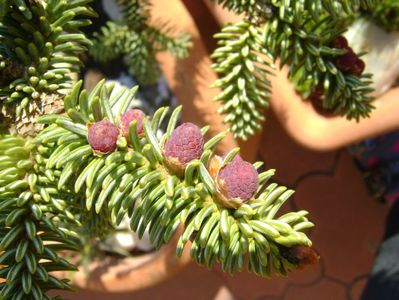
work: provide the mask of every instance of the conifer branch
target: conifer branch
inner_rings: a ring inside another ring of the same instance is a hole
[[[0,4],[8,10],[0,19],[0,42],[2,46],[0,50],[0,108],[7,117],[13,114],[19,118],[23,113],[27,114],[34,113],[42,95],[65,94],[71,86],[71,73],[78,71],[80,63],[78,55],[87,49],[92,43],[78,29],[91,23],[85,18],[97,15],[86,5],[87,1],[60,2],[55,0],[41,1],[6,1],[2,0]]]
[[[364,9],[363,12],[367,15],[375,22],[389,32],[394,31],[399,31],[399,2],[395,0],[385,0],[377,2],[377,3],[373,9]]]
[[[131,1],[119,1],[123,15],[123,20],[120,22],[107,22],[107,25],[101,29],[101,33],[94,33],[93,45],[90,49],[90,54],[98,61],[105,62],[120,56],[124,56],[127,65],[131,74],[142,84],[152,84],[159,78],[160,74],[159,64],[156,58],[156,53],[162,51],[167,51],[177,57],[186,57],[191,43],[189,36],[183,33],[177,36],[172,35],[172,30],[165,22],[155,26],[150,25],[150,6],[148,1],[137,0]]]
[[[34,140],[37,145],[50,143],[55,145],[55,150],[49,158],[47,165],[54,172],[59,172],[66,186],[73,185],[76,193],[83,192],[86,196],[84,205],[88,211],[95,210],[96,213],[109,212],[108,218],[114,226],[118,225],[127,214],[131,218],[130,227],[141,237],[147,228],[150,239],[158,249],[170,239],[180,225],[186,227],[177,245],[177,255],[181,254],[186,243],[191,239],[191,255],[196,262],[211,267],[218,261],[221,265],[223,270],[230,273],[241,270],[245,267],[259,275],[270,276],[272,267],[274,273],[283,274],[300,266],[298,262],[286,257],[284,253],[289,249],[301,246],[309,247],[312,243],[301,230],[314,226],[308,220],[304,211],[277,216],[277,211],[294,191],[274,184],[266,184],[275,171],[271,170],[258,174],[260,184],[254,197],[245,203],[227,202],[218,196],[219,183],[213,172],[223,166],[220,157],[212,155],[212,150],[225,134],[214,137],[206,143],[201,157],[186,164],[181,173],[166,154],[165,143],[171,137],[181,106],[174,111],[168,123],[168,130],[160,139],[155,135],[167,112],[167,108],[159,109],[151,119],[145,118],[142,123],[143,129],[138,131],[138,122],[131,123],[127,140],[125,135],[119,137],[116,143],[117,148],[109,153],[98,153],[91,148],[87,139],[88,129],[103,120],[114,122],[110,128],[121,126],[122,115],[126,112],[134,98],[134,90],[126,90],[116,98],[107,96],[112,93],[112,87],[99,83],[88,97],[77,85],[72,94],[65,101],[67,115],[44,116],[41,121],[51,125]],[[228,164],[237,152],[236,148],[225,159],[223,164]]]
[[[377,2],[376,0],[304,0],[302,1],[293,1],[298,12],[306,10],[314,16],[318,16],[323,14],[327,11],[331,15],[340,15],[343,11],[348,14],[350,14],[358,10],[359,8],[368,9],[372,8]],[[275,7],[283,9],[288,8],[292,3],[286,1],[256,0],[243,1],[239,0],[213,0],[224,7],[237,13],[238,14],[244,13],[250,16],[258,15],[259,14],[267,17],[271,11]]]
[[[80,251],[79,237],[90,238],[102,237],[111,232],[127,215],[130,219],[130,227],[141,236],[148,230],[150,239],[157,249],[170,240],[180,225],[185,229],[179,238],[176,251],[179,256],[190,240],[191,257],[199,264],[211,267],[218,263],[224,271],[232,274],[245,268],[260,276],[283,275],[306,264],[317,260],[309,239],[302,230],[315,226],[308,220],[306,211],[292,212],[280,215],[279,210],[292,194],[292,190],[268,182],[275,170],[256,173],[261,163],[249,164],[236,156],[239,149],[234,149],[222,158],[213,154],[213,149],[227,133],[221,133],[195,149],[199,156],[182,164],[170,155],[188,155],[166,145],[171,141],[188,151],[186,138],[190,139],[190,135],[178,136],[175,129],[181,107],[177,108],[169,118],[166,133],[161,137],[156,135],[168,112],[168,108],[160,108],[152,117],[131,121],[126,132],[125,116],[130,110],[137,88],[121,90],[113,94],[113,85],[105,85],[103,80],[89,93],[81,90],[82,82],[78,82],[64,101],[66,114],[43,115],[38,121],[47,125],[32,142],[19,137],[9,136],[0,137],[0,222],[3,228],[0,232],[0,263],[6,266],[0,270],[0,277],[7,280],[0,285],[0,295],[6,299],[12,296],[48,299],[48,291],[56,289],[71,289],[67,282],[51,275],[53,271],[76,270],[74,266],[61,256],[61,251]],[[225,178],[220,173],[230,165],[237,167],[242,166],[255,172],[251,195],[246,200],[224,193]],[[98,124],[107,124],[106,135],[97,141],[90,135],[94,126],[106,126]],[[115,139],[113,148],[95,148],[95,142],[103,146],[112,141],[111,132]],[[198,131],[200,140],[207,131],[205,127]]]
[[[258,53],[267,53],[275,61],[279,60],[280,67],[287,65],[289,69],[289,77],[294,83],[298,92],[306,99],[317,94],[323,108],[349,119],[358,119],[368,117],[373,107],[371,103],[373,99],[370,95],[371,74],[362,74],[364,66],[355,53],[350,53],[352,61],[349,67],[338,62],[350,49],[346,50],[333,45],[350,24],[349,20],[361,9],[373,9],[375,1],[346,0],[310,1],[278,1],[256,0],[243,2],[235,0],[219,0],[218,3],[237,13],[244,14],[248,25],[247,30],[240,28],[240,23],[227,25],[227,28],[234,28],[234,32],[242,38],[230,43],[234,46],[225,47],[229,43],[224,41],[224,29],[220,35],[215,36],[223,41],[213,55],[215,59],[214,70],[222,74],[219,64],[239,65],[237,55],[237,47],[245,37],[255,31],[259,32],[256,43]],[[236,76],[233,72],[229,75],[220,79],[213,85],[223,89],[217,100],[224,102],[220,112],[227,115],[225,121],[231,124],[230,128],[236,137],[246,139],[262,126],[263,118],[253,115],[261,115],[258,98],[254,94],[262,95],[262,102],[267,103],[270,91],[270,85],[266,76],[268,72],[260,73],[256,71],[252,75],[248,72],[242,81],[233,84],[230,78]],[[249,125],[242,121],[242,114],[246,107],[256,108],[250,121],[254,124]],[[235,90],[240,90],[248,96],[246,101],[239,102],[236,97]],[[264,87],[253,84],[261,78],[265,81]],[[245,65],[241,64],[240,68],[244,71]],[[226,58],[232,58],[232,63]]]
[[[57,189],[57,182],[60,178],[59,173],[46,168],[46,162],[50,153],[55,150],[49,146],[34,147],[30,142],[26,142],[23,138],[12,136],[1,136],[0,155],[0,224],[1,228],[0,235],[1,263],[0,278],[7,280],[0,284],[0,299],[50,299],[46,292],[56,289],[70,290],[72,289],[66,280],[61,280],[53,275],[53,271],[73,271],[77,268],[59,255],[60,251],[79,251],[78,234],[72,229],[79,225],[71,208],[73,209],[73,197],[67,189]]]
[[[118,3],[121,7],[124,18],[127,26],[135,31],[140,31],[147,26],[151,14],[150,11],[150,4],[148,0],[118,0]]]
[[[265,42],[274,56],[280,58],[280,66],[289,65],[289,77],[295,84],[304,97],[307,98],[320,87],[324,94],[323,107],[348,118],[358,120],[362,117],[368,117],[373,107],[370,102],[374,99],[369,95],[372,91],[369,73],[358,76],[342,71],[336,64],[336,59],[345,52],[331,46],[333,42],[345,29],[345,18],[339,24],[335,18],[328,16],[316,22],[310,18],[305,18],[299,15],[289,15],[286,19],[274,18],[268,25],[265,37]]]
[[[214,83],[212,87],[221,87],[223,91],[215,99],[224,103],[219,112],[226,115],[224,122],[228,123],[232,123],[231,131],[234,132],[234,137],[244,139],[261,129],[261,126],[264,120],[263,111],[268,105],[267,101],[270,96],[270,91],[271,85],[267,78],[273,68],[270,63],[272,59],[269,52],[263,47],[262,33],[259,27],[248,22],[242,22],[224,27],[221,33],[214,35],[218,42],[219,48],[211,55],[215,62],[213,69],[223,76]]]

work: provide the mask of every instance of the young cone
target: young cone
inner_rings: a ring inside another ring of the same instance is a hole
[[[231,162],[221,168],[217,176],[217,185],[220,199],[223,205],[227,207],[233,207],[235,208],[253,197],[259,185],[258,173],[252,164],[249,163],[236,156]]]
[[[204,139],[202,135],[199,127],[191,123],[184,123],[177,127],[172,133],[170,137],[166,142],[164,148],[164,154],[166,158],[169,168],[174,172],[181,174],[184,170],[185,165],[195,159],[199,159],[200,158],[204,148]]]
[[[112,152],[116,149],[117,145],[117,141],[120,133],[116,125],[107,120],[102,120],[89,126],[88,137],[88,141],[93,150],[101,154]]]
[[[120,119],[120,123],[123,133],[125,137],[128,137],[129,131],[129,126],[132,121],[137,121],[137,133],[138,133],[140,137],[143,133],[143,127],[142,123],[144,118],[145,118],[145,113],[139,109],[130,109],[122,115]]]

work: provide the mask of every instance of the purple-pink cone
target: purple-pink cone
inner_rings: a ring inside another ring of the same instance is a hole
[[[238,154],[236,154],[233,158],[230,163],[236,162],[243,161],[242,157]],[[228,152],[227,152],[222,156],[222,160],[224,160],[228,154]]]
[[[177,127],[172,133],[170,137],[165,144],[164,149],[164,153],[166,157],[171,158],[177,159],[180,163],[184,165],[195,159],[199,159],[202,154],[204,146],[204,139],[202,135],[199,127],[191,123],[184,123]]]
[[[129,126],[132,121],[136,120],[137,122],[137,132],[140,136],[143,132],[143,128],[142,123],[145,116],[144,112],[139,109],[130,109],[124,113],[121,117],[120,120],[120,124],[125,135],[127,135],[129,131]]]
[[[111,122],[107,120],[102,120],[91,125],[88,131],[88,141],[93,150],[103,153],[108,153],[116,150],[118,137],[120,132],[117,126]]]
[[[221,188],[222,193],[229,198],[238,198],[245,201],[253,197],[258,187],[259,183],[257,170],[250,163],[243,160],[238,159],[234,159],[231,163],[229,163],[220,170],[218,176],[218,181]]]
[[[346,49],[346,53],[336,58],[336,63],[337,67],[343,71],[350,71],[355,65],[358,59],[357,55],[356,55],[352,49],[350,47]]]

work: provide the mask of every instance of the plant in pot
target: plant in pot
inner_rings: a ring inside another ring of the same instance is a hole
[[[246,269],[260,276],[282,275],[317,261],[317,256],[311,247],[311,242],[303,231],[314,225],[307,218],[307,211],[290,212],[279,215],[279,210],[292,194],[292,190],[269,181],[275,170],[258,171],[263,163],[251,164],[241,159],[237,147],[222,156],[214,155],[214,149],[227,133],[222,132],[206,141],[204,135],[210,127],[200,128],[191,123],[177,124],[181,107],[176,108],[169,117],[167,108],[160,108],[151,117],[131,108],[137,88],[122,88],[115,92],[114,86],[101,81],[90,93],[82,88],[82,81],[73,84],[71,74],[78,71],[80,60],[77,55],[92,43],[78,29],[91,23],[86,17],[95,15],[85,0],[67,1],[37,1],[1,0],[0,102],[4,118],[11,121],[2,123],[5,128],[0,140],[0,259],[1,269],[0,298],[5,299],[49,299],[49,291],[72,288],[67,279],[55,276],[55,272],[74,271],[78,268],[74,261],[68,258],[71,252],[79,253],[82,249],[81,236],[91,239],[101,238],[111,232],[127,217],[130,228],[141,236],[148,230],[151,242],[159,249],[175,236],[177,240],[176,252],[179,257],[187,247],[194,261],[210,268],[217,264],[225,271],[231,274]],[[155,133],[166,122],[166,131],[161,136]],[[6,132],[12,127],[8,124],[16,124],[14,132]],[[25,132],[19,124],[29,129]]]
[[[362,36],[359,42],[359,23],[366,19],[379,24],[389,16],[395,16],[396,2],[392,1],[375,2],[371,1],[324,1],[282,2],[256,1],[244,5],[237,1],[216,1],[220,6],[206,2],[221,23],[231,21],[221,33],[216,35],[221,46],[212,55],[215,60],[214,70],[222,76],[213,84],[222,90],[216,99],[224,105],[219,112],[225,115],[225,120],[238,138],[246,139],[263,126],[264,115],[261,108],[271,105],[280,122],[295,139],[306,146],[320,150],[327,150],[351,143],[398,127],[397,118],[394,117],[397,91],[394,89],[383,95],[373,91],[374,86],[378,91],[381,80],[369,62],[381,49],[383,42],[387,47],[386,53],[395,52],[395,33],[385,38],[386,33],[379,31],[370,39],[370,26],[363,26]],[[390,64],[389,78],[386,84],[398,75],[395,64]],[[240,15],[240,19],[221,10],[221,6]],[[376,76],[376,83],[372,83],[370,73]],[[343,34],[349,28],[349,32],[344,35],[349,39],[343,39]],[[238,50],[245,50],[238,56]],[[245,110],[237,103],[243,103]],[[357,25],[357,35],[353,33]],[[385,60],[381,54],[380,62]],[[258,53],[263,53],[260,60]],[[371,52],[368,56],[365,51]],[[274,67],[273,62],[279,65]]]

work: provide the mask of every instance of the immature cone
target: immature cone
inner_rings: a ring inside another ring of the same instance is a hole
[[[363,60],[359,59],[358,57],[351,47],[349,47],[347,39],[343,36],[339,36],[331,43],[331,47],[339,49],[346,49],[347,52],[340,56],[336,58],[336,63],[339,69],[343,71],[351,74],[358,77],[362,74],[365,68],[365,64]]]
[[[363,60],[359,59],[358,59],[353,67],[350,71],[351,74],[358,77],[362,74],[365,68],[365,64]]]
[[[299,270],[304,268],[305,266],[310,265],[316,264],[318,262],[319,258],[318,254],[311,248],[306,246],[300,245],[289,248],[285,248],[281,249],[281,255],[285,258],[291,263],[296,265]]]
[[[342,49],[347,49],[349,47],[347,39],[343,36],[339,36],[334,40],[332,41],[331,45],[333,48]]]
[[[352,48],[348,47],[346,53],[336,58],[336,63],[339,69],[346,72],[351,70],[355,65],[358,59],[357,55],[353,52]]]
[[[166,142],[164,146],[164,154],[167,160],[168,167],[173,171],[180,174],[184,171],[185,165],[195,159],[199,159],[202,154],[204,146],[204,139],[202,135],[199,127],[191,123],[183,123],[174,130],[169,138]]]
[[[93,150],[96,152],[103,154],[111,152],[115,150],[117,146],[117,141],[120,133],[118,127],[114,124],[107,120],[103,120],[93,124],[89,126],[88,137],[88,141]]]
[[[230,163],[244,161],[242,158],[239,154],[236,154],[233,158]],[[222,160],[224,160],[226,157],[228,153],[226,153],[222,156]]]
[[[316,87],[316,88],[308,98],[316,112],[323,116],[328,117],[335,115],[333,109],[329,109],[324,107],[323,105],[324,97],[324,90],[323,86],[320,85]]]
[[[123,133],[125,137],[128,137],[129,130],[129,126],[132,121],[137,121],[137,132],[139,136],[143,134],[143,128],[142,124],[143,120],[145,117],[145,113],[139,109],[130,109],[122,115],[120,119],[120,123]]]
[[[221,204],[227,207],[231,207],[236,208],[253,197],[259,185],[258,173],[252,164],[243,160],[239,158],[233,159],[233,161],[222,167],[217,176],[217,187]]]
[[[210,161],[207,169],[212,178],[216,179],[219,171],[223,165],[223,162],[226,157],[228,153],[228,152],[222,156],[214,155]],[[231,162],[242,161],[244,161],[243,160],[240,155],[236,154],[232,160]]]

